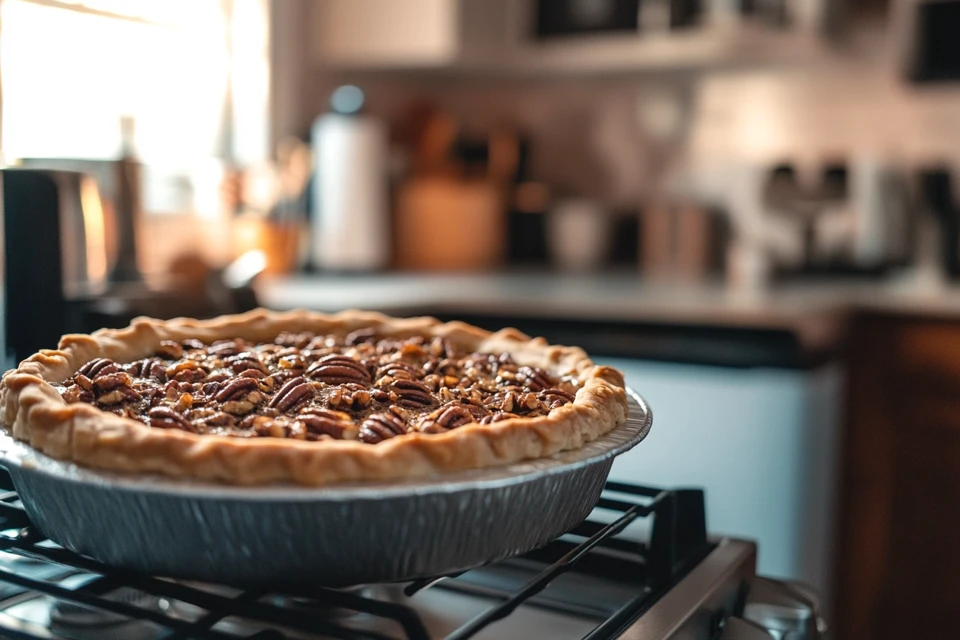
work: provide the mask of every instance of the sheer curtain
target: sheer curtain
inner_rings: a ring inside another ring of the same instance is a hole
[[[114,159],[121,151],[121,119],[133,119],[136,155],[155,173],[183,174],[196,171],[197,167],[224,160],[241,164],[261,161],[267,157],[269,72],[267,0],[0,0],[0,81],[2,85],[2,122],[0,126],[0,152],[7,163],[20,158],[55,158]]]

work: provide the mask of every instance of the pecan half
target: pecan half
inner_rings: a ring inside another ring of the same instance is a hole
[[[478,421],[482,418],[490,414],[490,410],[482,406],[478,405],[464,404],[464,408],[471,413],[475,421]]]
[[[207,353],[212,357],[225,358],[236,355],[242,351],[242,344],[236,340],[221,340],[215,342],[207,349]]]
[[[194,360],[186,360],[175,364],[165,370],[168,379],[184,382],[192,382],[202,380],[207,377],[207,370]]]
[[[134,377],[143,378],[154,378],[161,382],[166,382],[166,376],[165,367],[161,360],[154,358],[147,358],[133,362],[123,368]]]
[[[98,397],[104,394],[123,387],[130,387],[132,384],[132,378],[126,372],[118,371],[113,373],[100,375],[92,380],[92,386],[95,393]]]
[[[181,345],[184,349],[191,350],[205,349],[206,345],[202,342],[196,339],[189,338],[181,341]]]
[[[402,380],[395,380],[391,386],[392,392],[396,394],[397,398],[396,402],[399,406],[414,408],[432,406],[436,402],[427,386],[417,381],[400,379]]]
[[[314,434],[325,434],[337,439],[353,440],[359,436],[359,429],[347,413],[316,408],[310,408],[303,411],[297,418],[298,422],[302,423],[307,432]]]
[[[313,397],[315,392],[313,387],[304,377],[296,377],[284,383],[273,397],[268,404],[269,407],[275,408],[282,412],[287,412],[303,402],[307,401]]]
[[[570,403],[575,401],[575,395],[557,388],[550,388],[542,391],[538,394],[538,398],[551,409]]]
[[[235,416],[221,411],[213,411],[213,412],[196,418],[196,421],[207,427],[219,428],[232,427],[237,424],[237,420]]]
[[[168,360],[179,360],[183,355],[183,348],[180,343],[170,340],[162,340],[155,351],[155,355]]]
[[[370,343],[375,342],[377,333],[375,329],[371,328],[365,328],[354,331],[346,335],[344,342],[347,346],[354,346],[363,343]]]
[[[474,416],[468,407],[459,403],[452,403],[442,408],[420,423],[420,430],[426,432],[440,432],[459,427],[469,423],[475,422]]]
[[[236,375],[248,370],[255,370],[265,374],[267,369],[256,354],[251,352],[243,352],[225,359],[227,364]]]
[[[518,368],[516,375],[516,379],[530,390],[538,392],[553,387],[553,383],[547,373],[540,368],[527,366],[523,366]]]
[[[93,387],[92,380],[85,376],[81,374],[77,374],[74,379],[75,384],[82,389],[86,391],[93,391]]]
[[[168,407],[162,406],[151,408],[148,413],[149,425],[153,427],[169,429],[174,428],[189,431],[195,430],[191,422],[179,413]]]
[[[91,379],[99,375],[103,375],[118,372],[119,368],[112,360],[101,358],[97,358],[85,364],[77,371],[78,374],[83,375]]]
[[[249,378],[239,377],[235,377],[228,382],[221,388],[216,393],[214,397],[216,401],[223,402],[234,400],[239,400],[246,397],[250,393],[259,389],[259,387],[256,380]]]
[[[402,361],[394,361],[381,366],[377,370],[375,376],[378,379],[387,376],[396,379],[416,380],[424,375],[424,371],[413,365]]]
[[[203,384],[201,388],[201,393],[208,397],[214,397],[220,388],[222,384],[220,381],[211,381]]]
[[[428,362],[424,366],[424,370],[429,373],[435,373],[442,376],[459,376],[461,372],[462,368],[460,364],[457,360],[448,358],[442,359],[434,359]]]
[[[406,426],[402,419],[390,412],[371,414],[362,424],[359,433],[359,439],[364,442],[370,444],[375,444],[387,439],[406,433]]]
[[[483,425],[488,425],[497,422],[514,418],[521,417],[517,415],[509,412],[501,412],[492,414],[483,418],[479,422]]]
[[[330,355],[322,358],[310,366],[304,374],[308,377],[329,384],[359,383],[364,384],[371,382],[370,373],[363,364],[351,357],[342,355]]]
[[[428,347],[429,352],[433,355],[438,357],[453,358],[457,357],[456,350],[450,342],[441,336],[436,336],[431,342]]]

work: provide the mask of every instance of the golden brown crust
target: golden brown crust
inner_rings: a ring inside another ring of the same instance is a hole
[[[513,328],[491,333],[460,322],[443,323],[428,317],[400,319],[370,312],[346,311],[331,316],[307,311],[275,312],[256,310],[249,313],[203,321],[182,318],[163,322],[141,317],[125,329],[64,336],[57,350],[44,350],[22,362],[18,368],[5,374],[0,389],[3,425],[12,435],[50,456],[101,469],[166,475],[253,485],[287,481],[316,486],[346,481],[384,480],[504,464],[551,455],[559,451],[578,448],[625,422],[628,408],[622,375],[613,368],[594,365],[580,348],[548,345],[542,338],[531,339]],[[538,366],[555,375],[575,375],[581,385],[574,402],[555,408],[545,417],[507,419],[490,425],[469,424],[442,434],[409,434],[374,445],[351,441],[304,442],[269,438],[243,439],[153,428],[85,404],[66,404],[52,384],[65,380],[87,361],[100,356],[124,363],[150,355],[161,340],[197,339],[206,342],[227,338],[268,341],[283,331],[342,335],[369,326],[383,336],[441,336],[466,350],[510,354],[519,365]]]

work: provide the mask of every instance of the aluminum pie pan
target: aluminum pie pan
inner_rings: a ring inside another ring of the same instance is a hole
[[[298,584],[337,586],[408,580],[460,571],[537,548],[581,522],[595,506],[615,457],[639,444],[652,428],[652,412],[642,398],[628,389],[628,422],[581,448],[546,458],[497,467],[392,482],[354,483],[318,488],[293,486],[241,487],[152,476],[133,476],[84,468],[46,456],[0,433],[0,464],[8,470],[30,519],[49,538],[67,548],[110,565],[162,576],[244,586]]]

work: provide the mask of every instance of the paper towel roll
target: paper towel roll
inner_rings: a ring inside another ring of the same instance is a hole
[[[312,132],[316,176],[313,187],[315,208],[311,236],[311,262],[316,268],[346,270],[376,270],[388,266],[390,258],[387,160],[388,152],[388,135],[384,122],[372,117],[331,113],[319,117],[314,124]]]

